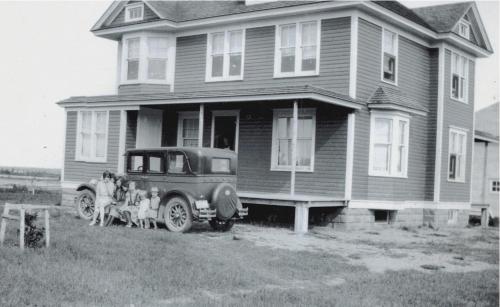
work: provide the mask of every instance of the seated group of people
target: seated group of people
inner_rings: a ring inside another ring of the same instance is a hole
[[[100,221],[100,226],[109,226],[117,219],[127,223],[126,227],[131,227],[134,223],[137,227],[149,229],[152,222],[155,230],[157,228],[157,221],[160,202],[159,191],[157,187],[152,187],[150,191],[152,198],[148,198],[147,191],[136,189],[136,185],[134,181],[126,182],[124,177],[119,177],[115,178],[109,171],[105,171],[101,179],[97,182],[96,189],[96,194],[95,207],[92,221],[89,226],[96,225],[98,217]]]

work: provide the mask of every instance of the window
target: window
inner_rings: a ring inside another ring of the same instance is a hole
[[[208,35],[207,62],[206,81],[212,81],[241,80],[243,75],[244,39],[245,30],[232,30],[223,32],[211,33]]]
[[[77,142],[77,146],[75,158],[77,160],[96,162],[106,162],[107,144],[108,111],[79,111],[78,115]]]
[[[292,148],[293,111],[290,109],[274,109],[273,128],[271,170],[282,170],[286,171],[291,170]],[[314,167],[315,139],[316,117],[316,113],[315,109],[300,109],[299,112],[296,157],[296,171],[313,171]]]
[[[151,173],[164,173],[164,160],[162,156],[158,154],[154,155],[150,155],[148,158],[148,172]]]
[[[310,21],[308,22],[302,22],[277,26],[276,31],[275,75],[275,77],[287,77],[300,76],[315,75],[319,73],[320,33],[320,21]]]
[[[466,150],[466,145],[467,133],[463,130],[452,128],[450,128],[449,137],[449,154],[448,171],[449,169],[448,177],[449,181],[461,182],[465,182]]]
[[[225,158],[212,158],[211,163],[211,171],[215,173],[229,173],[230,171],[230,160]]]
[[[185,155],[181,152],[169,152],[168,155],[169,164],[168,165],[168,173],[173,174],[186,174],[189,172],[189,168]]]
[[[123,48],[122,83],[144,83],[167,84],[170,82],[168,72],[169,41],[168,37],[164,35],[156,33],[139,33],[141,34],[124,35],[123,42]]]
[[[470,39],[470,24],[467,20],[463,19],[458,23],[458,34],[463,37],[467,39]]]
[[[373,210],[374,219],[375,223],[385,223],[389,224],[394,222],[396,218],[396,212],[398,211],[392,210]]]
[[[199,130],[199,112],[180,112],[178,116],[178,131],[177,146],[198,147]]]
[[[467,103],[468,85],[468,60],[467,58],[456,53],[452,52],[451,55],[451,91],[451,98]]]
[[[369,175],[374,176],[407,177],[407,172],[409,133],[409,118],[405,115],[389,113],[384,113],[374,112],[371,117],[370,150],[369,165]]]
[[[127,5],[125,11],[125,22],[127,22],[138,21],[143,20],[143,15],[144,7],[143,3],[139,3],[135,4]]]
[[[500,191],[500,181],[498,180],[491,180],[490,183],[490,191],[494,193],[499,193]]]
[[[383,56],[382,63],[383,67],[382,72],[382,80],[392,83],[397,83],[397,66],[398,44],[398,38],[397,34],[385,29],[383,31],[383,36],[382,40],[383,44],[382,58]]]
[[[129,173],[130,172],[142,173],[144,169],[144,158],[143,154],[139,153],[140,154],[130,154],[128,158],[128,165],[127,169]]]

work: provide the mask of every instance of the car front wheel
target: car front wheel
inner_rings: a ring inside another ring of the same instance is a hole
[[[191,228],[192,224],[192,214],[189,205],[184,198],[180,197],[174,197],[169,199],[166,205],[164,213],[165,220],[165,224],[168,229],[173,232],[186,232]]]
[[[93,192],[89,190],[86,189],[79,192],[76,201],[77,210],[78,214],[82,219],[89,220],[92,218],[95,207],[95,196]]]

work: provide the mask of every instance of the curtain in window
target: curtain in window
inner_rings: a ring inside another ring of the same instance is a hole
[[[213,33],[211,37],[212,37],[212,56],[211,54],[212,60],[212,77],[223,77],[223,71],[224,49],[224,33],[222,32],[220,33]]]
[[[297,166],[311,166],[311,149],[313,134],[313,122],[312,117],[300,117],[298,121],[297,148],[296,152]],[[290,117],[279,117],[278,122],[278,166],[290,166],[292,157],[292,139],[293,119]]]
[[[383,118],[375,118],[374,150],[373,165],[374,170],[379,171],[389,172],[390,168],[392,139],[392,120]]]
[[[140,46],[140,38],[133,38],[127,40],[128,51],[127,52],[127,80],[138,80],[139,68]]]
[[[82,157],[90,157],[91,149],[91,144],[92,116],[92,112],[90,111],[82,111],[81,114],[81,148],[80,153]]]
[[[284,25],[280,27],[281,35],[281,44],[280,48],[281,54],[281,72],[295,72],[295,57],[296,35],[296,28],[295,24],[291,25]]]
[[[100,158],[104,158],[106,149],[105,147],[106,145],[106,135],[107,117],[107,113],[106,111],[103,111],[99,112],[95,112],[96,116],[95,135],[95,157]]]
[[[317,22],[310,22],[301,24],[302,30],[301,36],[302,42],[302,71],[311,71],[316,69],[316,57],[317,45],[316,47],[317,39]]]
[[[168,47],[168,43],[166,38],[156,37],[148,37],[148,79],[166,80],[167,57]]]
[[[243,34],[241,30],[233,31],[229,32],[229,76],[238,76],[241,74],[242,54],[242,42]]]
[[[182,132],[183,142],[183,146],[187,146],[194,147],[198,146],[198,142],[199,120],[195,118],[186,118],[188,119],[183,119],[183,127]]]

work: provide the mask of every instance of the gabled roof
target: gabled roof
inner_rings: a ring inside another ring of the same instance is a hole
[[[374,3],[380,6],[412,21],[431,30],[435,29],[425,21],[422,17],[415,13],[415,11],[411,9],[396,1],[371,1]]]
[[[460,3],[455,3],[440,5],[415,8],[412,10],[427,23],[438,33],[451,32],[457,23],[467,12],[473,4],[473,2],[458,2]]]
[[[428,109],[420,104],[415,100],[405,94],[398,89],[390,86],[380,85],[371,97],[368,102],[368,107],[371,108],[389,109],[400,110],[405,110],[409,112],[416,113],[427,113]]]
[[[278,100],[309,99],[341,106],[358,109],[365,105],[363,102],[352,98],[346,95],[341,94],[318,87],[307,85],[303,86],[289,86],[260,88],[232,89],[205,91],[177,92],[154,93],[150,94],[118,95],[92,96],[85,96],[71,97],[57,103],[63,107],[81,106],[93,106],[132,105],[175,104],[200,103],[239,102],[244,102]]]

